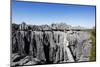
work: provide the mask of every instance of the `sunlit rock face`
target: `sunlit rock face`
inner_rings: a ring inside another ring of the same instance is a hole
[[[33,30],[30,28],[32,30],[28,30],[29,28],[28,29],[27,24],[25,27],[27,30],[24,29],[24,31],[21,27],[20,29],[20,25],[18,26],[13,26],[13,28],[17,28],[12,30],[12,57],[11,55],[12,66],[25,65],[30,65],[45,64],[62,63],[72,62],[89,61],[90,52],[91,48],[92,45],[91,45],[88,32],[82,31],[55,31],[50,28],[47,28],[52,30],[47,31],[49,30]],[[48,26],[44,27],[45,28]]]

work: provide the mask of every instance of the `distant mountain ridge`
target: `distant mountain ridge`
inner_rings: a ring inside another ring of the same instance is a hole
[[[59,24],[55,23],[57,24],[54,23],[50,25],[44,24],[46,25],[28,25],[24,22],[20,24],[18,24],[12,23],[12,26],[14,30],[81,30],[86,29],[86,28],[79,26],[74,26],[68,25],[65,23],[57,23]]]

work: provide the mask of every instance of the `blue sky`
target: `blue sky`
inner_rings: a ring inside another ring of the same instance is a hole
[[[91,28],[91,27],[95,26],[95,6],[85,6],[77,5],[73,5],[65,4],[67,5],[61,4],[52,4],[44,3],[28,2],[11,2],[13,3],[12,6],[12,21],[13,23],[17,23],[18,24],[23,22],[23,21],[27,23],[28,24],[34,24],[38,25],[45,24],[49,24],[47,25],[54,23],[61,23],[61,22],[65,23],[69,25],[76,26],[82,26],[87,28]]]

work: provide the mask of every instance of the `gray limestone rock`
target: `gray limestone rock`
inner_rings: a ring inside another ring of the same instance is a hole
[[[22,25],[22,28],[17,29],[18,26],[13,26],[14,30],[12,32],[12,58],[11,56],[12,62],[12,66],[22,65],[26,65],[45,64],[58,63],[71,62],[76,62],[85,61],[89,61],[90,51],[92,47],[89,39],[90,38],[88,33],[83,31],[65,31],[67,32],[61,31],[56,31],[52,30],[49,26],[45,25],[47,26],[30,26],[30,30],[27,25]],[[55,25],[51,25],[54,27],[55,27]],[[60,27],[60,25],[57,26]],[[67,44],[69,45],[66,45]]]

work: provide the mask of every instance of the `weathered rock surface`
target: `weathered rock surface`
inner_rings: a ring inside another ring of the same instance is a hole
[[[12,66],[23,65],[27,65],[44,64],[60,63],[71,62],[88,61],[89,61],[89,59],[90,53],[89,55],[91,48],[91,44],[89,38],[89,34],[87,32],[81,31],[65,31],[67,32],[61,31],[52,31],[54,30],[49,31],[45,31],[45,30],[40,31],[26,30],[28,31],[22,30],[13,30],[12,33],[12,58],[11,56],[12,62]],[[18,29],[15,25],[14,27],[17,29]]]

